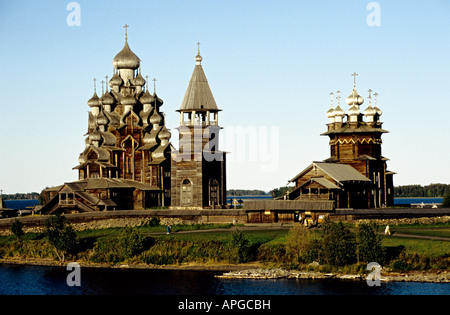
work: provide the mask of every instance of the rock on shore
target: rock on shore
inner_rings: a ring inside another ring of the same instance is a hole
[[[290,279],[332,279],[351,280],[366,281],[366,275],[353,275],[334,273],[324,273],[312,271],[307,271],[287,270],[278,268],[274,269],[267,269],[260,268],[256,269],[252,269],[228,272],[221,275],[217,275],[216,278],[229,279],[279,279],[283,278]],[[385,282],[389,281],[404,282],[421,282],[444,283],[450,283],[450,272],[446,271],[439,271],[431,273],[418,272],[402,273],[390,273],[382,274],[380,280]]]

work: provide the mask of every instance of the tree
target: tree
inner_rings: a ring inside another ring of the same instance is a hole
[[[450,208],[450,192],[446,194],[445,194],[443,198],[442,207],[446,208]]]
[[[293,186],[285,186],[277,188],[276,188],[269,192],[269,195],[272,195],[273,198],[281,197],[292,191],[295,187]]]
[[[383,249],[381,243],[381,236],[377,234],[377,224],[373,222],[368,223],[360,223],[357,228],[357,235],[358,243],[357,247],[358,253],[358,260],[363,261],[368,263],[372,262],[376,262],[381,264],[383,259]]]
[[[48,192],[45,191],[50,187],[45,187],[47,188],[44,188],[41,192],[38,197],[39,203],[40,205],[44,205],[45,203],[49,201],[49,197]]]
[[[121,238],[120,243],[122,251],[122,255],[126,258],[130,258],[141,253],[144,250],[146,242],[146,237],[141,234],[136,228],[128,228],[125,229]]]
[[[294,228],[290,229],[287,237],[287,241],[286,245],[288,254],[291,254],[298,263],[305,262],[308,258],[310,252],[312,248],[313,241],[313,237],[309,229],[301,226],[297,224]]]
[[[51,217],[46,221],[46,228],[45,233],[48,238],[49,242],[54,246],[55,252],[60,262],[64,262],[66,254],[72,252],[77,244],[77,238],[76,234],[74,230],[68,221],[67,218],[59,214]]]
[[[243,232],[239,231],[235,231],[237,232],[233,232],[232,237],[231,245],[233,254],[234,261],[237,263],[245,263],[251,260],[251,247],[248,240]]]
[[[11,232],[16,236],[18,241],[19,241],[21,236],[24,235],[23,227],[22,223],[18,220],[14,220],[14,221],[11,226]]]
[[[327,220],[324,225],[323,247],[325,259],[328,264],[335,266],[342,266],[354,263],[356,260],[356,242],[354,233],[348,228],[340,221],[337,223]]]

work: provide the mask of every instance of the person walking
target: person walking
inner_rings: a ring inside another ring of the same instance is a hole
[[[390,237],[391,234],[389,226],[390,225],[386,225],[385,231],[385,235],[389,235]]]

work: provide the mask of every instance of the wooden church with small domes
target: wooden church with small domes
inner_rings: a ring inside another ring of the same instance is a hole
[[[382,123],[380,119],[382,112],[378,107],[377,100],[378,93],[375,93],[374,106],[372,106],[372,90],[368,91],[369,105],[363,112],[360,107],[364,102],[363,97],[359,95],[356,89],[356,73],[354,73],[354,86],[351,94],[347,97],[346,102],[349,107],[347,113],[340,107],[341,91],[337,91],[337,107],[333,107],[334,93],[331,93],[331,108],[326,114],[328,119],[327,130],[321,135],[330,137],[330,158],[320,162],[314,162],[289,181],[295,184],[294,190],[286,198],[290,200],[333,200],[336,208],[350,208],[359,209],[388,207],[393,205],[394,199],[393,172],[387,170],[387,163],[388,159],[382,156],[382,141],[381,136],[389,131],[382,129]]]

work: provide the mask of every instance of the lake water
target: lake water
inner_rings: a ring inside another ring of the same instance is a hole
[[[422,198],[416,197],[418,198],[396,198],[394,199],[394,203],[395,205],[402,204],[421,204],[422,202],[425,204],[439,204],[443,202],[443,198],[437,198],[439,197],[433,198]]]
[[[438,197],[434,198],[424,198],[418,197],[416,198],[394,198],[394,205],[409,204],[419,204],[423,202],[424,204],[428,204],[437,203],[437,204],[442,203],[443,199]],[[235,196],[237,197],[227,197],[227,203],[232,205],[232,201],[235,199],[239,201],[240,199],[245,202],[247,200],[257,200],[272,199],[272,197],[270,196],[247,196],[239,197]]]
[[[213,295],[217,296],[226,295],[350,295],[450,295],[450,284],[417,283],[397,282],[381,283],[381,287],[370,287],[364,282],[340,280],[310,280],[280,279],[276,280],[218,279],[213,276],[222,273],[209,271],[197,271],[126,269],[81,268],[81,287],[68,287],[66,280],[71,271],[66,271],[65,267],[29,266],[0,264],[0,295]]]
[[[28,207],[32,207],[40,203],[39,202],[38,200],[5,200],[5,206],[10,209],[14,209],[19,210],[24,209]]]

